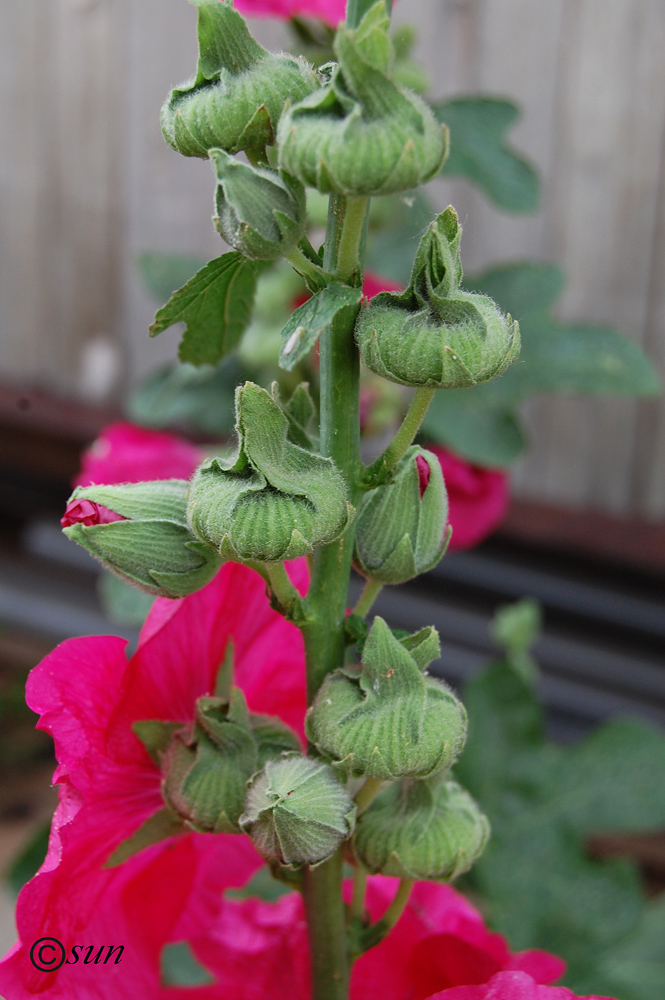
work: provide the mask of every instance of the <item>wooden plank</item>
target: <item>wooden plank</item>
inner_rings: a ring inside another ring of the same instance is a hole
[[[652,245],[665,116],[665,64],[662,59],[665,27],[662,4],[655,0],[567,0],[566,23],[559,85],[560,111],[556,140],[558,149],[547,211],[546,249],[569,273],[569,287],[561,309],[564,317],[614,324],[641,341],[645,336]],[[623,401],[557,400],[541,405],[538,425],[546,431],[535,439],[535,448],[543,448],[539,459],[530,459],[523,474],[523,493],[566,503],[593,503],[614,512],[629,509],[635,428],[635,403]],[[545,470],[542,466],[543,452],[548,456]]]

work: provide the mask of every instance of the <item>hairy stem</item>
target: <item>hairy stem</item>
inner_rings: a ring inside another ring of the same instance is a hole
[[[342,851],[341,846],[333,857],[315,868],[306,867],[303,876],[303,895],[307,917],[311,956],[312,988],[312,1000],[346,1000],[348,994],[349,966],[345,919],[341,895],[342,863]]]
[[[383,783],[380,779],[368,777],[365,781],[363,785],[355,797],[355,801],[358,815],[362,814],[374,800],[381,790]]]
[[[380,484],[397,465],[406,453],[413,441],[421,426],[433,397],[435,390],[431,388],[418,388],[415,393],[400,429],[391,443],[377,460],[368,468],[365,479],[368,486]]]
[[[266,563],[265,565],[271,589],[280,606],[285,610],[290,610],[299,598],[298,592],[291,582],[286,571],[284,563],[280,562],[274,563]]]
[[[364,618],[369,612],[374,602],[383,588],[383,584],[378,580],[368,579],[365,584],[362,592],[352,612]]]
[[[354,870],[353,885],[353,894],[349,914],[349,920],[355,919],[362,920],[364,912],[367,881],[368,874],[366,869],[359,863]]]

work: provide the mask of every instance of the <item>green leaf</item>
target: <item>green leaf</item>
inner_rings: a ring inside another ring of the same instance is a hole
[[[161,954],[161,982],[164,987],[192,987],[209,985],[215,982],[214,978],[196,958],[188,942],[179,942],[166,945]]]
[[[149,333],[154,336],[176,323],[184,321],[186,328],[179,350],[180,360],[194,364],[215,364],[236,347],[251,317],[259,265],[249,261],[238,252],[230,252],[210,262],[172,296],[166,305],[158,311]]]
[[[198,368],[188,364],[179,364],[155,371],[144,379],[130,397],[127,408],[129,418],[145,426],[158,428],[175,426],[196,429],[211,435],[227,436],[232,432],[235,420],[234,411],[235,386],[249,377],[250,371],[234,355],[224,359],[220,365],[215,367],[202,366]]]
[[[510,101],[481,96],[455,99],[432,105],[438,120],[448,125],[451,139],[450,153],[442,172],[449,176],[463,176],[479,186],[497,206],[511,212],[532,212],[538,207],[540,190],[538,174],[532,165],[518,154],[506,143],[505,133],[517,120],[520,113],[518,107]]]
[[[423,423],[423,431],[426,436],[445,445],[471,462],[490,467],[502,467],[515,462],[525,451],[528,443],[518,421],[517,415],[510,403],[495,402],[492,389],[494,382],[473,388],[442,391],[436,393]],[[505,376],[495,381],[502,381]]]
[[[548,312],[562,293],[565,285],[565,277],[561,268],[551,264],[525,261],[506,264],[492,269],[474,277],[465,276],[464,287],[470,290],[486,294],[498,302],[505,311],[509,313],[521,323],[534,314],[542,314]]]
[[[206,263],[205,259],[197,257],[166,253],[145,252],[139,255],[137,262],[139,274],[147,291],[159,302],[166,302],[175,291],[191,279]]]
[[[336,317],[346,310],[355,309],[359,306],[362,296],[362,289],[350,287],[338,282],[333,282],[296,309],[282,330],[282,345],[279,357],[279,366],[288,371],[292,370],[316,344],[320,336],[331,327]]]
[[[172,837],[188,832],[185,827],[183,821],[167,808],[162,808],[150,817],[128,838],[121,842],[105,863],[105,867],[110,868],[121,864],[147,847],[154,845]]]

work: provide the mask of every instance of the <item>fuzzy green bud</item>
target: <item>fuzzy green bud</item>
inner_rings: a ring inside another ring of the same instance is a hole
[[[380,0],[366,14],[356,30],[341,24],[335,36],[334,49],[338,64],[332,69],[330,81],[326,86],[286,109],[280,122],[278,140],[280,166],[307,186],[316,187],[320,192],[348,195],[382,195],[417,187],[434,176],[441,168],[447,153],[448,135],[446,127],[437,122],[430,108],[419,96],[396,83],[391,77],[393,53],[388,35],[389,21],[384,2]]]
[[[256,847],[265,857],[289,865],[306,863],[313,864],[320,863],[332,855],[340,843],[352,834],[355,818],[355,807],[346,789],[328,765],[308,757],[294,754],[267,763],[262,771],[254,777],[248,788],[245,811],[239,821],[242,828],[250,834]]]
[[[384,789],[358,820],[353,843],[355,854],[370,874],[382,874],[403,879],[449,882],[470,869],[483,850],[489,838],[489,822],[470,795],[455,782],[438,775],[426,781],[408,779]]]
[[[448,499],[439,460],[430,452],[418,446],[412,446],[399,463],[391,483],[369,492],[358,513],[354,564],[361,574],[386,584],[399,584],[433,568],[445,553],[450,535],[446,530],[448,515]]]
[[[298,737],[279,720],[248,713],[244,695],[235,687],[229,697],[203,696],[197,700],[194,724],[187,726],[150,722],[136,724],[137,733],[161,766],[163,776],[162,791],[166,804],[189,828],[201,832],[240,833],[239,818],[244,808],[248,781],[268,760],[299,749]]]
[[[180,598],[201,589],[213,578],[222,563],[218,554],[198,540],[187,527],[186,512],[188,484],[186,480],[164,480],[152,482],[118,485],[78,487],[70,498],[65,516],[62,520],[64,534],[84,547],[108,569],[126,582],[151,595],[172,598]]]
[[[213,220],[217,230],[228,244],[252,260],[274,260],[291,252],[304,235],[306,224],[306,201],[305,190],[297,180],[282,172],[252,166],[235,159],[220,149],[211,149],[210,156],[217,178],[216,209],[218,214]]]
[[[239,446],[236,455],[227,461],[217,458],[205,462],[197,471],[191,484],[188,507],[188,520],[195,535],[224,555],[238,560],[282,561],[310,553],[315,545],[332,541],[344,531],[354,511],[347,502],[345,481],[332,460],[314,454],[290,441],[288,417],[269,393],[252,383],[236,389],[236,411]]]
[[[471,387],[502,373],[519,354],[520,344],[519,326],[509,316],[505,316],[489,296],[464,291],[460,287],[462,276],[460,252],[461,229],[455,209],[448,207],[431,225],[422,239],[416,258],[409,288],[403,293],[381,293],[361,312],[356,325],[356,338],[364,362],[369,369],[394,382],[416,387],[447,388]]]
[[[231,0],[190,0],[198,7],[198,29],[199,57],[196,77],[172,91],[162,110],[162,132],[168,144],[183,155],[207,158],[209,149],[216,147],[234,153],[249,149],[262,149],[274,143],[279,120],[286,100],[298,101],[321,86],[318,76],[305,60],[288,55],[269,53],[253,39],[243,18],[233,8]]]
[[[306,717],[307,736],[327,758],[352,775],[391,780],[409,776],[423,778],[450,767],[461,751],[466,738],[466,713],[462,704],[444,683],[423,672],[440,653],[438,634],[432,627],[401,640],[396,638],[383,620],[376,617],[364,647],[361,667],[340,669],[326,677]]]

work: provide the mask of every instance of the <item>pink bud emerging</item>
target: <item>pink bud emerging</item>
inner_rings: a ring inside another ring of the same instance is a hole
[[[112,522],[127,519],[122,516],[103,506],[86,499],[79,499],[68,503],[65,513],[60,522],[63,528],[78,524],[82,524],[86,526],[101,524],[107,524]]]
[[[420,497],[422,498],[429,483],[431,472],[429,465],[426,460],[422,455],[417,455],[415,459],[418,471],[419,481]]]

